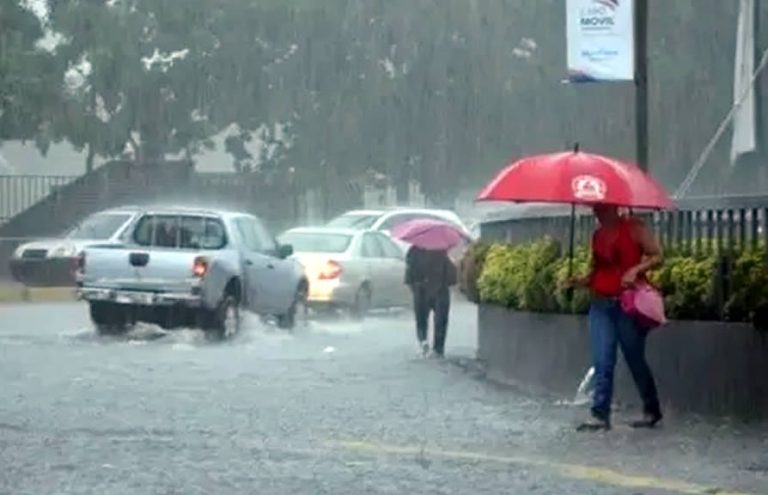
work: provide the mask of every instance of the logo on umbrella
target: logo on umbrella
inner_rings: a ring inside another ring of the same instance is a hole
[[[573,178],[571,185],[574,197],[580,200],[589,201],[600,201],[605,199],[607,188],[606,184],[602,179],[589,175],[583,175]]]

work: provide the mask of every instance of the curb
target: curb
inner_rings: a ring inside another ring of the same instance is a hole
[[[63,302],[76,301],[75,289],[72,287],[47,287],[35,288],[20,286],[0,286],[0,304],[19,303]]]

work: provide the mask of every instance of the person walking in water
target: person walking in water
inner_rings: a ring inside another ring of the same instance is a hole
[[[405,284],[409,286],[412,292],[416,325],[417,337],[422,353],[426,356],[430,350],[428,339],[428,329],[429,315],[433,312],[434,330],[434,340],[431,352],[437,357],[443,357],[446,340],[450,306],[450,287],[457,283],[457,274],[455,266],[445,251],[427,250],[412,245],[406,256],[406,263]]]
[[[648,331],[638,326],[634,320],[622,310],[618,299],[623,290],[646,280],[646,273],[662,263],[662,252],[659,244],[645,224],[638,219],[621,216],[617,207],[606,205],[595,205],[594,212],[599,224],[592,238],[592,269],[588,277],[573,279],[570,284],[590,289],[592,297],[588,320],[594,372],[594,392],[591,412],[592,418],[579,426],[579,431],[609,430],[614,381],[614,371],[617,359],[617,346],[621,350],[643,402],[643,418],[630,424],[637,428],[652,428],[662,419],[662,415],[655,382],[645,356],[645,348]]]

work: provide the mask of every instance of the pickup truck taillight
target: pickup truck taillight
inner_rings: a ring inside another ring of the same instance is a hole
[[[192,272],[195,277],[201,278],[205,276],[208,270],[209,266],[209,260],[204,257],[197,257],[194,259]]]
[[[318,275],[318,279],[323,280],[330,280],[338,278],[342,272],[342,268],[340,264],[336,261],[330,260],[324,266],[321,270]]]

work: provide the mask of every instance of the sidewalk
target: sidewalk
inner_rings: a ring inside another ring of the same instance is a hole
[[[51,287],[31,288],[9,282],[0,282],[0,304],[7,304],[27,302],[63,302],[75,300],[74,287]]]

